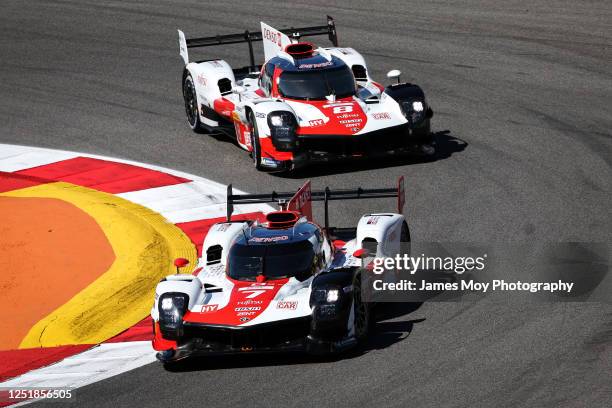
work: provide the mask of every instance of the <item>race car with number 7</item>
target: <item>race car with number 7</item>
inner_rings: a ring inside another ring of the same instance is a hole
[[[213,225],[205,237],[198,267],[191,275],[178,273],[188,262],[183,259],[176,259],[177,274],[168,276],[157,285],[154,304],[151,311],[154,329],[153,348],[158,351],[157,358],[168,365],[193,356],[282,351],[303,351],[314,354],[326,354],[340,352],[358,344],[366,339],[373,323],[371,298],[362,296],[362,286],[367,280],[365,263],[373,256],[394,256],[400,252],[401,244],[411,240],[406,218],[402,215],[404,204],[403,178],[399,178],[397,188],[324,190],[312,191],[308,180],[296,193],[234,194],[230,184],[227,199],[227,220]],[[340,200],[397,197],[398,212],[363,214],[355,228],[330,227],[328,206],[331,201]],[[232,219],[233,204],[249,204],[278,202],[280,208],[252,220]],[[325,218],[323,225],[315,223],[312,216],[312,201],[324,202]]]
[[[312,162],[413,152],[429,155],[434,153],[430,121],[433,111],[427,103],[423,90],[415,84],[400,82],[400,70],[389,71],[388,77],[398,82],[384,86],[372,79],[363,56],[353,48],[339,46],[334,19],[328,16],[326,25],[278,30],[262,22],[260,31],[186,39],[184,33],[179,30],[180,53],[185,63],[182,79],[182,89],[189,126],[196,132],[225,134],[234,139],[241,148],[249,152],[257,169],[268,171],[289,171]],[[189,60],[189,50],[196,48],[247,42],[249,49],[250,65],[235,70],[225,61],[214,57],[195,61]],[[301,38],[326,34],[333,47],[317,47]],[[253,42],[263,42],[264,62],[260,66],[255,63]]]

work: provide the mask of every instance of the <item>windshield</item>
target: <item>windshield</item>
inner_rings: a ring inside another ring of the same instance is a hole
[[[311,274],[314,258],[314,253],[312,245],[308,240],[283,244],[257,245],[235,244],[230,251],[228,262],[228,274],[231,278],[239,280],[255,280],[257,276],[263,274],[269,279],[278,279],[295,277],[301,281]]]
[[[293,99],[320,100],[324,99],[329,95],[334,94],[339,98],[355,95],[355,81],[352,73],[346,65],[342,67],[322,70],[304,71],[295,72],[291,71],[286,71],[282,73],[278,84],[279,90],[282,96]]]

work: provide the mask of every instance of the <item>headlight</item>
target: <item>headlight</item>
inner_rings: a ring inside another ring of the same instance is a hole
[[[341,293],[347,294],[352,291],[352,285],[350,285],[341,289],[338,287],[334,287],[322,288],[313,290],[312,297],[312,302],[318,304],[327,303],[335,303],[339,301],[341,297]]]
[[[424,107],[423,102],[419,101],[416,101],[412,103],[412,107],[415,112],[422,112],[424,111]]]
[[[182,327],[182,319],[188,305],[189,297],[185,293],[165,293],[160,296],[159,303],[159,322],[163,337],[169,339],[173,339],[177,337]]]
[[[426,103],[423,101],[402,101],[400,104],[402,111],[404,115],[411,125],[415,125],[425,119]]]
[[[277,111],[271,112],[268,116],[268,123],[270,128],[277,127],[295,127],[296,122],[294,116],[291,112],[285,111]]]
[[[164,298],[163,300],[162,298],[161,306],[162,310],[167,311],[171,310],[174,306],[173,299],[171,298]]]
[[[279,151],[292,151],[296,150],[299,144],[296,134],[297,122],[295,117],[291,112],[285,111],[275,111],[268,114],[268,125],[270,129],[270,133],[274,147]]]
[[[339,290],[337,289],[332,289],[327,291],[326,300],[328,303],[332,303],[337,301],[339,297]]]
[[[283,116],[279,115],[271,115],[270,118],[270,123],[271,125],[276,127],[281,126],[283,126]]]

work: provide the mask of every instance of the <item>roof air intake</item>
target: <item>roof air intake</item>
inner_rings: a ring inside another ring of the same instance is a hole
[[[293,226],[297,222],[299,218],[299,213],[294,211],[277,211],[266,214],[267,227],[271,229],[280,229],[289,228]]]
[[[296,59],[305,58],[311,57],[314,52],[314,47],[312,43],[306,42],[299,42],[301,43],[290,44],[285,47],[285,52],[291,56]]]

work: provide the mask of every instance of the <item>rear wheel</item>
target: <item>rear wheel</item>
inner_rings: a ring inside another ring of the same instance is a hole
[[[262,169],[261,160],[261,149],[258,132],[257,123],[254,115],[251,111],[248,116],[249,120],[250,130],[250,138],[252,149],[251,154],[255,167],[258,171]]]
[[[183,94],[184,100],[187,119],[190,127],[194,132],[200,133],[204,133],[204,128],[200,120],[199,115],[197,96],[193,80],[191,74],[187,74],[183,81]]]

